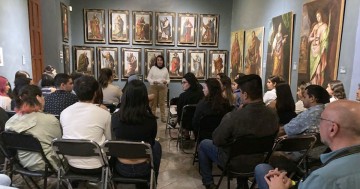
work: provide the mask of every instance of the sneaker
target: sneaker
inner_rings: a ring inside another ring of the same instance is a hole
[[[218,187],[213,183],[212,183],[208,185],[205,185],[206,189],[215,189]]]

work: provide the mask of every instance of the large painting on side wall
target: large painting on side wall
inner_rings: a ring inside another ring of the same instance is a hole
[[[239,30],[231,33],[230,60],[230,64],[229,69],[230,77],[233,81],[234,80],[236,75],[239,73],[243,72],[243,59],[244,39],[244,30]]]
[[[300,52],[299,63],[298,82],[304,81],[306,82],[310,81],[312,84],[316,84],[326,86],[329,81],[337,78],[339,55],[343,20],[344,8],[344,4],[345,0],[318,0],[303,5],[302,22],[300,37]]]
[[[263,47],[264,31],[264,27],[258,27],[260,28],[249,29],[251,30],[246,30],[245,35],[245,54],[244,73],[247,74],[256,74],[260,76],[262,76],[262,67]]]
[[[293,12],[289,12],[273,18],[270,24],[269,38],[267,44],[267,56],[266,67],[265,78],[269,78],[270,75],[282,76],[286,81],[290,83],[290,74],[291,66],[292,58],[291,60],[292,54],[292,45],[293,23]]]

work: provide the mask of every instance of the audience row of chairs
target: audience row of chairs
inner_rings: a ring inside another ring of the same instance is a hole
[[[58,158],[62,160],[58,170],[56,170],[49,162],[44,153],[40,141],[31,135],[5,131],[1,135],[1,142],[0,149],[3,155],[10,161],[9,174],[11,178],[14,173],[20,174],[24,179],[26,181],[25,177],[29,178],[33,185],[40,189],[39,185],[31,177],[40,177],[44,179],[43,186],[44,189],[47,187],[47,177],[57,174],[57,188],[60,188],[60,185],[65,185],[69,188],[72,188],[71,183],[73,181],[87,181],[101,184],[101,188],[106,189],[108,185],[112,188],[116,188],[116,184],[120,183],[131,184],[146,184],[151,189],[156,188],[156,183],[155,174],[153,168],[153,163],[152,150],[149,144],[141,142],[117,141],[106,141],[102,147],[101,147],[95,142],[88,140],[56,139],[52,142],[52,147]],[[108,160],[107,156],[116,157],[127,159],[131,159],[148,158],[151,165],[151,171],[148,178],[131,178],[122,176],[116,173],[116,170],[114,170],[111,161]],[[89,157],[96,157],[102,162],[102,172],[96,175],[81,174],[71,171],[64,162],[68,156]],[[24,152],[38,153],[42,158],[45,163],[45,170],[41,171],[31,171],[25,168],[21,165],[17,155],[19,151]],[[26,182],[27,186],[31,185]]]

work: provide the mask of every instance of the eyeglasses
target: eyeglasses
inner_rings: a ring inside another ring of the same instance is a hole
[[[337,124],[337,123],[331,120],[320,117],[319,119],[322,121],[326,121]]]

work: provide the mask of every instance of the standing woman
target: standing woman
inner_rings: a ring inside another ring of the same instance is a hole
[[[343,84],[340,80],[333,80],[329,82],[327,87],[326,89],[330,96],[331,96],[330,101],[331,102],[338,101],[336,100],[342,99],[346,99],[346,95]]]
[[[98,79],[99,84],[102,89],[103,95],[103,103],[106,104],[113,104],[117,106],[120,102],[121,97],[122,93],[120,88],[117,86],[112,84],[114,78],[113,71],[109,68],[105,68],[101,69],[99,78]]]
[[[158,55],[156,59],[156,61],[155,66],[152,66],[149,72],[147,79],[150,84],[150,88],[149,92],[150,94],[154,94],[154,99],[151,103],[151,109],[153,114],[156,115],[156,108],[158,104],[159,104],[161,115],[161,120],[164,124],[166,122],[165,107],[165,99],[167,96],[167,85],[170,81],[168,69],[166,67],[165,69],[164,58],[162,55]]]
[[[139,80],[134,80],[129,82],[123,96],[119,111],[113,114],[111,122],[112,126],[112,130],[117,140],[134,141],[139,142],[143,141],[152,145],[154,170],[157,178],[159,171],[162,150],[159,142],[155,140],[157,133],[157,123],[156,118],[149,109],[149,103],[147,90],[145,84]],[[146,159],[123,159],[119,158],[116,162],[116,169],[118,173],[124,176],[134,177],[143,177],[148,175],[150,171],[150,166]]]
[[[9,89],[10,91],[10,86],[8,81],[5,77],[1,76],[0,77],[0,107],[7,111],[11,111],[11,99],[8,95]]]

